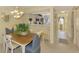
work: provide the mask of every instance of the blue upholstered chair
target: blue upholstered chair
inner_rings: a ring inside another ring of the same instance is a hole
[[[40,39],[38,35],[34,35],[33,40],[30,44],[27,45],[25,49],[26,53],[40,53]]]

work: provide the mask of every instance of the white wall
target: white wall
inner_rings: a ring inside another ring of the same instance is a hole
[[[78,48],[79,46],[79,8],[73,10],[74,12],[74,43]]]

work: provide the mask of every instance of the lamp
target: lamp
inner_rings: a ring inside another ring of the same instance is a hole
[[[11,10],[11,14],[12,14],[14,18],[19,18],[24,14],[23,10],[20,10],[17,6],[16,9],[12,11]]]

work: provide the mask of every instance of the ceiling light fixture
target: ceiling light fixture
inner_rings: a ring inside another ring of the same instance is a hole
[[[61,11],[61,13],[65,13],[65,11]]]
[[[16,9],[10,12],[13,16],[15,18],[19,18],[24,14],[23,10],[20,10],[20,8],[16,7]]]

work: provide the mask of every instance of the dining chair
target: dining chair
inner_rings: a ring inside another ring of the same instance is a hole
[[[30,29],[31,34],[32,33],[36,33],[40,38],[42,31],[37,31],[37,32],[32,29]]]
[[[10,34],[10,33],[14,32],[14,28],[8,29],[10,28],[5,28],[6,34]]]
[[[12,36],[8,34],[4,36],[7,38],[5,38],[6,50],[6,54],[8,51],[8,49],[11,49],[11,53],[13,53],[13,50],[17,48],[18,46],[19,48],[19,45],[15,43],[14,43],[11,41],[12,37]]]
[[[25,52],[28,53],[40,53],[40,37],[36,34],[35,34],[31,43],[27,45],[26,44]]]

